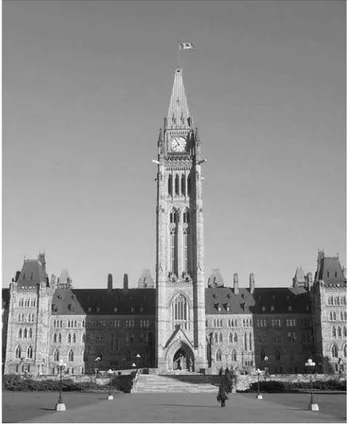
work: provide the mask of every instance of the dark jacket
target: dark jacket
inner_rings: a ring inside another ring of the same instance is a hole
[[[227,393],[226,380],[225,378],[221,378],[220,385],[219,384],[219,389],[217,397],[217,399],[223,401],[228,399]]]

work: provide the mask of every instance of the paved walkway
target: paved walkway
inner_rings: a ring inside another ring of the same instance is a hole
[[[135,394],[120,394],[111,401],[105,400],[93,405],[82,406],[65,412],[56,412],[24,422],[48,423],[61,422],[79,423],[136,422],[140,423],[147,422],[209,422],[274,423],[305,423],[346,422],[322,412],[314,412],[293,407],[281,405],[264,399],[260,400],[240,394],[231,395],[226,407],[221,409],[213,394],[161,394]],[[308,399],[305,400],[307,407]]]

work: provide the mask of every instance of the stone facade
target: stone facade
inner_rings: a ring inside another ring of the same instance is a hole
[[[205,288],[205,273],[203,201],[201,167],[204,162],[199,134],[189,113],[181,69],[176,69],[168,113],[158,137],[157,179],[156,232],[156,289],[150,271],[144,270],[136,288],[128,288],[128,274],[124,275],[122,288],[114,288],[112,275],[108,274],[107,289],[74,289],[67,271],[63,272],[58,280],[53,276],[48,278],[45,255],[40,254],[36,260],[25,260],[22,269],[11,282],[9,289],[3,289],[3,357],[5,373],[57,374],[58,361],[62,359],[67,364],[66,371],[71,375],[91,374],[99,370],[139,367],[157,368],[159,372],[181,369],[216,372],[222,367],[231,366],[248,373],[257,368],[267,369],[272,373],[297,373],[305,371],[303,366],[309,357],[315,360],[318,372],[345,373],[347,363],[346,276],[337,257],[327,257],[319,251],[315,277],[298,267],[291,287],[256,287],[254,274],[250,272],[247,287],[240,287],[238,274],[234,274],[232,284],[225,285],[219,271],[214,269]]]

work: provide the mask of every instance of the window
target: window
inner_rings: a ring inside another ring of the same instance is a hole
[[[338,350],[336,345],[333,345],[331,349],[331,353],[333,358],[337,358],[338,356]]]
[[[19,304],[20,307],[23,307],[24,303],[24,299],[20,299]]]
[[[21,358],[21,350],[20,346],[17,346],[15,352],[16,359],[17,358]]]
[[[216,360],[217,362],[221,362],[222,360],[222,356],[221,351],[219,348],[216,353]]]
[[[179,185],[179,176],[180,175],[176,174],[175,179],[175,194],[178,195],[180,194],[179,189],[180,188]]]
[[[244,336],[244,350],[247,351],[247,333],[245,333]]]
[[[330,314],[329,318],[332,322],[333,318],[333,314],[331,311]]]
[[[231,332],[229,335],[229,343],[233,343],[233,335]]]
[[[218,335],[216,332],[214,335],[214,339],[215,343],[218,343]]]
[[[176,237],[175,230],[173,227],[170,232],[170,255],[171,267],[171,271],[172,273],[176,273],[177,269],[176,268]]]
[[[219,343],[222,343],[223,341],[223,337],[221,332],[219,335]]]
[[[18,336],[18,338],[22,338],[22,329],[19,329]]]
[[[71,334],[68,334],[68,343],[71,343]]]
[[[345,339],[347,336],[347,331],[346,327],[343,327],[343,335]]]
[[[172,196],[173,194],[173,179],[171,173],[168,178],[168,194]]]
[[[185,228],[183,230],[183,252],[184,270],[186,272],[188,272],[188,257],[189,253],[188,246],[188,230],[189,229]],[[185,213],[184,215],[186,215]]]
[[[280,352],[278,351],[276,351],[275,358],[276,360],[280,360],[281,356]]]
[[[187,184],[188,182],[187,186],[188,192],[188,196],[192,195],[191,194],[191,178],[190,174],[188,175]]]
[[[72,350],[70,350],[68,354],[68,361],[73,362],[74,358],[74,355]]]
[[[252,350],[252,334],[250,331],[249,336],[249,346],[251,352]]]
[[[185,174],[182,174],[181,179],[181,194],[184,195],[185,195]]]
[[[33,351],[31,346],[28,346],[27,351],[27,358],[32,359],[33,355]]]
[[[58,341],[60,344],[62,340],[61,333],[59,333],[58,337]]]
[[[25,328],[23,333],[23,337],[26,338],[27,338],[27,328]]]
[[[53,342],[56,343],[57,343],[57,335],[58,334],[54,333],[53,338]]]
[[[236,362],[237,360],[237,354],[235,350],[232,350],[231,355],[231,360],[232,362]]]
[[[235,343],[238,342],[238,338],[237,333],[234,333],[234,341]]]
[[[76,343],[76,334],[73,334],[73,343]]]
[[[338,327],[338,338],[341,338],[342,336],[342,331],[341,327]]]
[[[344,357],[347,357],[347,345],[345,345],[343,351],[344,349]]]
[[[184,295],[183,294],[179,294],[173,301],[171,307],[173,324],[174,326],[179,325],[181,328],[190,329],[190,312],[189,305]]]
[[[333,320],[336,321],[336,312],[333,312]]]

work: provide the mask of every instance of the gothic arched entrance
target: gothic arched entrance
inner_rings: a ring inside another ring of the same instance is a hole
[[[170,348],[167,354],[168,369],[173,370],[183,370],[194,371],[194,355],[192,350],[188,344],[182,341],[176,341]]]

